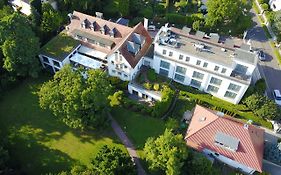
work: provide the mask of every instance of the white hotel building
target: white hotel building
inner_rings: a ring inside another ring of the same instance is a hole
[[[172,27],[163,26],[159,31],[154,40],[154,55],[152,63],[150,65],[157,73],[168,77],[179,83],[197,88],[202,91],[212,94],[214,96],[232,103],[237,104],[241,99],[249,86],[251,82],[255,82],[259,77],[257,66],[258,59],[256,54],[250,51],[249,45],[235,46],[232,40],[226,40],[223,44],[217,34],[211,34],[208,38],[204,32],[199,31],[194,35],[190,34],[190,29],[185,27],[182,30]]]

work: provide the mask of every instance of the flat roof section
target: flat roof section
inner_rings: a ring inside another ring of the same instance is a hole
[[[55,37],[42,47],[40,51],[40,54],[45,55],[54,59],[56,59],[60,61],[64,60],[72,51],[80,45],[80,42],[67,35],[66,33],[62,32],[60,34]]]

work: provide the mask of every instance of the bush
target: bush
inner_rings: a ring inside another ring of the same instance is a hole
[[[171,13],[167,13],[166,16],[166,18],[169,23],[180,24],[185,25],[186,23],[186,16],[184,16],[179,14]]]
[[[147,82],[143,84],[143,87],[148,90],[151,90],[152,86],[153,85],[148,82]]]
[[[192,25],[192,29],[195,31],[199,31],[197,30],[203,29],[201,28],[205,25],[204,24],[202,21],[198,20],[196,21],[194,21]]]
[[[263,4],[264,2],[264,0],[258,0],[259,5],[260,4]]]
[[[160,87],[161,86],[157,83],[156,82],[153,86],[153,88],[155,91],[159,91]]]
[[[273,11],[265,11],[265,15],[267,19],[270,23],[273,23],[274,22],[275,12]]]
[[[262,95],[263,95],[266,89],[266,84],[264,79],[262,79],[264,78],[260,79],[255,83],[255,87],[254,88],[256,92]]]
[[[261,5],[261,6],[264,11],[267,11],[269,8],[268,4],[264,3],[262,4]]]
[[[162,97],[161,101],[157,101],[154,107],[153,106],[152,116],[155,117],[161,117],[168,109],[172,101],[174,95],[174,91],[170,88],[167,86],[163,86],[163,89],[161,91]]]

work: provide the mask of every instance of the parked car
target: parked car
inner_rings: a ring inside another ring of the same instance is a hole
[[[274,99],[276,104],[280,105],[281,107],[281,95],[279,90],[274,90],[273,93]]]
[[[258,52],[258,56],[259,60],[264,61],[266,60],[264,52],[261,50],[259,51]]]
[[[149,31],[155,31],[156,30],[156,26],[152,25],[149,25],[148,28]]]

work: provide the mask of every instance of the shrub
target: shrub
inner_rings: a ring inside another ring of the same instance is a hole
[[[147,73],[147,77],[149,81],[154,82],[157,80],[157,75],[153,69],[149,69]]]
[[[157,83],[156,82],[153,86],[153,88],[155,91],[159,91],[160,87],[161,86]]]
[[[255,91],[260,94],[263,95],[266,89],[266,84],[264,79],[262,78],[263,79],[259,79],[255,84]]]
[[[259,5],[260,4],[263,4],[264,2],[264,0],[258,0]]]
[[[262,4],[261,5],[261,6],[264,11],[267,11],[269,8],[268,4],[264,3]]]
[[[148,90],[151,90],[152,86],[153,85],[148,82],[147,82],[143,84],[144,88]]]
[[[204,25],[204,23],[202,21],[198,20],[197,20],[193,22],[192,27],[193,30],[196,31],[200,30]]]
[[[274,22],[275,12],[273,11],[265,11],[265,15],[267,19],[270,23],[273,23]]]
[[[167,15],[166,13],[166,18],[169,23],[172,23],[185,25],[186,23],[186,16],[180,15],[181,14],[169,13]]]
[[[161,91],[162,99],[161,101],[157,101],[154,107],[152,112],[152,116],[157,117],[161,117],[168,109],[172,101],[172,99],[174,95],[174,91],[170,88],[167,86],[163,86],[163,89]]]

